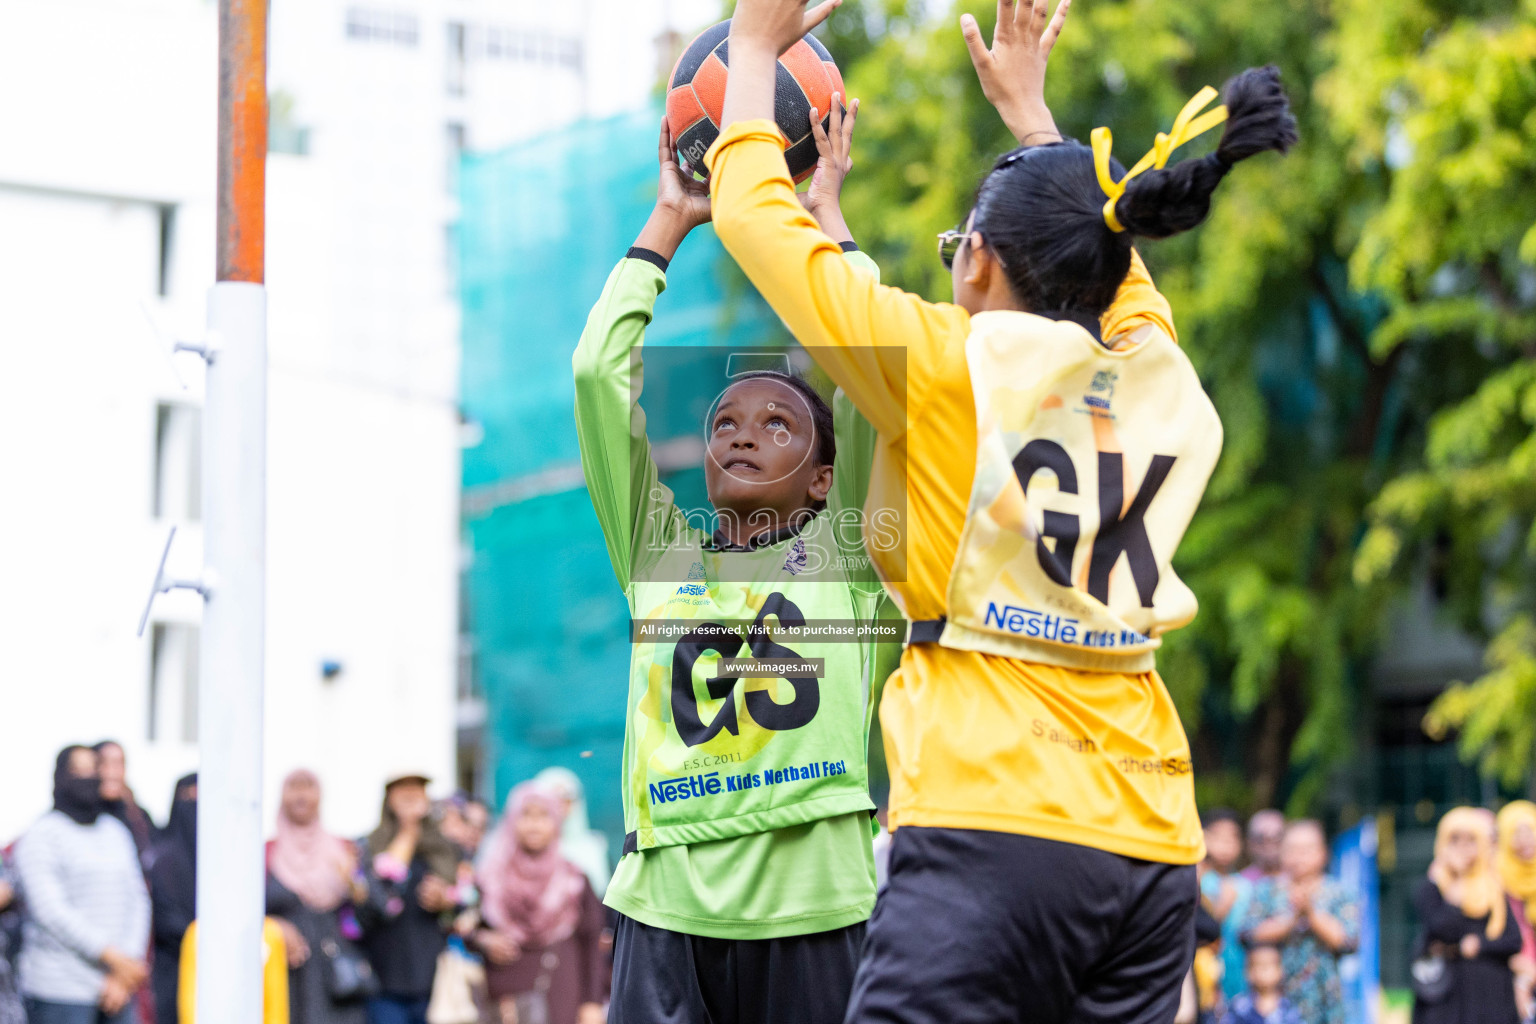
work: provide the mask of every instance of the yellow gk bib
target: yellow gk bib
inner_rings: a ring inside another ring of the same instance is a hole
[[[1108,349],[1079,325],[1012,311],[977,314],[966,350],[978,421],[977,465],[967,515],[947,593],[947,620],[938,641],[946,646],[1065,666],[1133,672],[1151,670],[1161,634],[1191,621],[1198,608],[1193,594],[1174,572],[1170,561],[1196,509],[1221,450],[1221,423],[1184,352],[1157,327],[1144,327],[1117,349]]]

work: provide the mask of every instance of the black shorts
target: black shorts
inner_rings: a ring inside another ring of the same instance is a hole
[[[999,1024],[1012,1021],[1033,1024],[1171,1024],[1178,1008],[1181,985],[1194,955],[1194,913],[1198,898],[1195,867],[1141,861],[1073,844],[992,831],[902,827],[893,836],[888,885],[877,901],[847,1017],[848,1024]]]
[[[620,914],[615,934],[614,964],[608,1024],[842,1024],[867,927],[862,923],[831,931],[767,940],[732,940],[689,935],[649,926]]]

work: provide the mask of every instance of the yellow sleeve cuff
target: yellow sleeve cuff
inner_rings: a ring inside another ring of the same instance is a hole
[[[772,143],[781,153],[784,145],[784,138],[778,127],[773,121],[766,119],[756,119],[732,123],[720,134],[715,142],[706,153],[704,159],[712,178],[716,172],[716,166],[726,148],[743,141],[758,141]]]

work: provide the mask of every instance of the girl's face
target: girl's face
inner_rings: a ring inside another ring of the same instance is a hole
[[[731,385],[721,398],[708,428],[705,480],[709,498],[718,514],[735,516],[753,534],[791,525],[797,512],[825,500],[832,484],[833,468],[818,461],[820,443],[810,405],[794,387],[770,378],[751,378]]]
[[[516,820],[516,835],[519,846],[529,853],[538,854],[547,850],[559,835],[559,826],[555,817],[541,804],[535,801],[529,801]]]
[[[99,778],[99,758],[96,752],[88,748],[77,748],[71,752],[67,762],[67,771],[69,776],[76,778]]]
[[[1522,822],[1514,828],[1511,834],[1511,843],[1513,851],[1518,858],[1525,861],[1536,860],[1536,830],[1528,823]]]
[[[1477,836],[1470,832],[1457,831],[1448,836],[1447,849],[1447,857],[1448,865],[1453,873],[1459,876],[1468,873],[1474,866],[1478,856],[1479,847]]]
[[[1204,830],[1209,859],[1213,867],[1224,873],[1230,873],[1241,856],[1242,838],[1237,822],[1225,818],[1214,822]]]
[[[1327,850],[1324,838],[1318,829],[1309,825],[1297,824],[1286,831],[1281,844],[1281,868],[1286,875],[1295,880],[1306,880],[1322,875],[1327,863]]]
[[[411,824],[424,821],[430,811],[430,804],[425,787],[420,781],[404,780],[388,788],[386,799],[387,805],[400,823]]]
[[[127,794],[125,782],[125,756],[122,748],[114,744],[107,744],[98,752],[99,770],[101,781],[101,797],[106,800],[116,800],[125,798]]]
[[[1283,968],[1280,950],[1272,946],[1259,946],[1248,952],[1245,970],[1250,989],[1256,992],[1267,993],[1279,989],[1283,981]]]
[[[288,780],[283,787],[282,798],[282,807],[284,815],[295,824],[303,826],[313,823],[318,817],[320,802],[319,786],[310,778],[301,775]]]

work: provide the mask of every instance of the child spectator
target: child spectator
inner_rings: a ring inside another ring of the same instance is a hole
[[[1276,944],[1259,944],[1248,947],[1245,976],[1248,989],[1232,999],[1221,1024],[1304,1024],[1298,1010],[1282,995],[1283,970],[1281,949]]]
[[[1208,901],[1210,912],[1221,926],[1221,943],[1219,954],[1222,968],[1221,987],[1224,999],[1230,1001],[1244,990],[1245,952],[1240,935],[1251,894],[1252,883],[1238,871],[1243,849],[1242,828],[1237,814],[1231,810],[1217,809],[1202,816],[1207,855],[1200,877],[1201,894]]]

